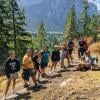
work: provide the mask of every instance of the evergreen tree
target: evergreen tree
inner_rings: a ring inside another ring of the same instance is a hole
[[[68,37],[72,37],[72,38],[76,36],[76,16],[75,12],[74,5],[73,5],[70,10],[69,14],[65,23],[64,30],[64,34],[63,38],[66,39]]]
[[[38,28],[36,35],[35,39],[34,37],[35,44],[34,42],[35,48],[42,49],[44,45],[46,45],[47,40],[46,39],[46,33],[44,25],[45,24],[41,21]]]
[[[57,38],[56,34],[53,34],[51,38],[52,48],[56,45],[60,44],[59,43],[58,39]]]
[[[88,10],[89,6],[88,1],[84,1],[83,4],[83,10],[81,14],[79,19],[78,24],[79,29],[78,30],[80,35],[83,36],[89,36],[91,34],[89,28],[89,24],[91,20],[90,16],[88,14]]]
[[[4,61],[5,57],[6,55],[7,57],[7,52],[9,48],[8,46],[9,36],[10,38],[9,30],[9,26],[7,25],[8,21],[7,19],[8,15],[8,2],[5,0],[0,0],[0,56],[1,54],[0,59],[0,63]]]
[[[18,54],[22,52],[24,52],[22,51],[26,49],[24,48],[27,48],[30,43],[31,45],[31,40],[28,38],[31,38],[31,34],[30,34],[26,32],[25,31],[25,24],[26,26],[25,21],[24,10],[20,9],[16,0],[0,0],[0,31],[1,29],[0,34],[0,49],[1,47],[0,53],[5,59],[5,55],[6,57],[7,55],[8,50],[13,48],[16,49],[17,53],[18,51]],[[20,55],[21,57],[21,54]]]
[[[91,18],[91,19],[90,23],[89,28],[91,32],[91,34],[95,42],[97,40],[98,32],[99,34],[98,28],[100,28],[100,22],[99,24],[100,20],[100,16],[96,15],[93,15]]]

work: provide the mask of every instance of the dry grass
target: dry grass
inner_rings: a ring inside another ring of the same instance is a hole
[[[92,53],[99,54],[100,56],[100,42],[99,42],[92,44],[89,48],[89,49]]]

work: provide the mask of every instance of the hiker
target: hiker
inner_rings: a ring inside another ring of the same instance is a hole
[[[70,66],[70,62],[69,57],[67,44],[65,42],[64,47],[64,51],[66,60],[67,58],[68,68]]]
[[[55,44],[54,49],[52,52],[51,59],[52,62],[51,71],[54,67],[54,72],[55,70],[57,65],[60,60],[60,53],[58,49],[58,46],[56,45]]]
[[[24,81],[24,88],[28,88],[30,85],[29,86],[29,81],[30,77],[31,77],[34,84],[33,88],[38,88],[39,86],[37,83],[36,76],[36,72],[33,65],[32,56],[31,58],[32,54],[32,50],[31,49],[27,49],[25,56],[23,58],[22,62],[23,66],[23,70],[22,77]]]
[[[7,79],[7,86],[5,91],[5,95],[4,99],[6,99],[6,96],[8,92],[11,82],[12,80],[13,84],[13,94],[17,93],[15,90],[16,80],[18,77],[18,73],[20,69],[20,63],[18,59],[16,57],[16,52],[13,50],[12,49],[9,53],[9,56],[5,63],[5,71]]]
[[[87,41],[86,39],[84,42],[83,49],[84,47],[84,53],[88,50],[88,46]]]
[[[48,76],[45,71],[45,69],[48,65],[50,54],[50,52],[48,50],[48,46],[45,46],[43,51],[41,52],[40,53],[41,59],[40,64],[41,76],[44,78],[48,78]]]
[[[83,71],[91,69],[93,62],[92,56],[90,55],[90,51],[86,51],[86,52],[82,58],[81,57],[81,61],[78,65],[78,70],[82,70]]]
[[[78,55],[79,59],[82,57],[85,51],[84,47],[86,43],[83,38],[84,37],[80,37],[80,40],[78,42]]]
[[[61,46],[60,54],[60,58],[61,68],[65,68],[64,63],[65,56],[66,54],[64,50],[64,46]]]
[[[40,75],[41,73],[39,68],[40,64],[39,65],[40,59],[38,50],[34,50],[34,54],[32,58],[33,64],[37,74],[37,81],[39,82]]]
[[[74,44],[71,38],[70,37],[67,44],[69,57],[73,63],[72,59],[73,61],[72,54],[74,46]]]

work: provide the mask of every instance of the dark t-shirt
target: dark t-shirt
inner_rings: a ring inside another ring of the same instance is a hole
[[[68,49],[73,49],[74,45],[73,41],[69,41],[67,47],[68,45]]]
[[[59,61],[60,59],[60,52],[58,51],[52,51],[52,53],[51,60],[54,61]]]
[[[78,44],[79,46],[79,48],[84,48],[85,42],[84,40],[79,40]]]
[[[12,58],[8,58],[5,62],[5,72],[7,77],[9,78],[10,77],[10,73],[14,73],[19,71],[20,69],[20,64],[19,60],[16,59],[12,60],[10,59]]]
[[[35,68],[39,67],[38,56],[33,56],[32,60],[35,64]]]
[[[49,58],[50,52],[48,51],[42,51],[41,54],[41,63],[43,63],[47,64],[49,60]]]

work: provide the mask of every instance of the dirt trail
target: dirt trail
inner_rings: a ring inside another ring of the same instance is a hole
[[[30,90],[28,94],[23,94],[18,97],[14,99],[10,99],[13,100],[100,100],[100,72],[94,72],[90,71],[84,72],[72,72],[60,71],[59,73],[54,75],[47,81],[48,80],[43,80],[42,82],[44,83],[42,88],[40,90],[34,91]],[[61,84],[67,80],[69,80],[69,79],[71,80],[67,83],[65,83],[61,88]],[[17,86],[19,85],[18,83]]]
[[[11,100],[100,100],[100,72],[98,71],[89,71],[85,72],[75,71],[69,71],[58,69],[60,70],[55,73],[49,75],[52,76],[47,80],[42,80],[42,83],[43,87],[38,90],[34,91],[30,90],[29,93],[25,94],[22,94],[17,97],[13,99],[8,99]],[[17,90],[21,90],[23,87],[23,83],[20,77],[17,81]],[[0,88],[5,88],[5,83],[7,82],[2,82],[0,85],[1,86]],[[1,98],[3,95],[3,91],[1,91],[0,96]],[[11,94],[11,91],[9,91],[9,94]]]

